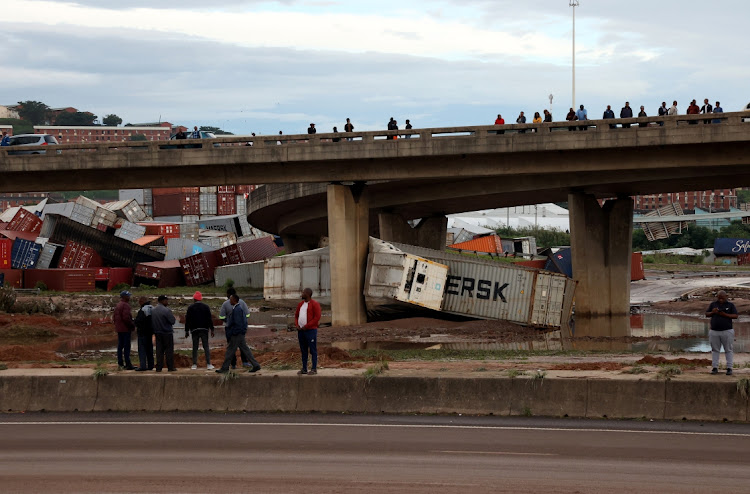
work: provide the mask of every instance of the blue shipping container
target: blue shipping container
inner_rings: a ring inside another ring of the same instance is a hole
[[[561,249],[555,253],[549,255],[549,260],[545,266],[545,270],[563,274],[570,278],[573,278],[572,253],[570,248]]]
[[[11,255],[11,267],[14,269],[30,269],[35,268],[41,251],[42,246],[34,242],[17,238],[13,244]]]
[[[750,252],[750,239],[719,238],[716,238],[714,245],[714,254],[717,256],[734,256]]]

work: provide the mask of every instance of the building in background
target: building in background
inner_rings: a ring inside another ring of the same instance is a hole
[[[16,108],[15,105],[10,105],[6,106],[4,105],[0,105],[0,118],[6,118],[19,119],[20,117]]]
[[[633,196],[634,204],[634,208],[636,212],[652,211],[664,206],[672,204],[677,204],[684,210],[692,211],[698,209],[714,212],[719,211],[729,211],[733,208],[738,208],[736,189],[715,189],[717,190],[695,191],[642,195]]]
[[[119,142],[133,140],[135,135],[143,135],[149,141],[169,140],[171,133],[171,124],[167,123],[168,126],[128,126],[124,127],[106,126],[34,126],[34,132],[38,134],[50,134],[56,137],[60,144],[91,143],[113,141]]]

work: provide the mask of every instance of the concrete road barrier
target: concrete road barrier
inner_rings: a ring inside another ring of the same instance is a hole
[[[45,370],[41,373],[18,371],[0,373],[0,412],[34,411],[195,411],[304,412],[401,413],[497,415],[521,415],[592,418],[628,418],[748,421],[748,400],[737,391],[736,381],[634,379],[623,377],[618,379],[501,377],[380,375],[369,379],[357,372],[312,376],[298,376],[291,372],[265,373],[261,375],[239,374],[235,379],[226,379],[210,373],[156,374],[116,373],[95,379],[81,370],[76,374]]]

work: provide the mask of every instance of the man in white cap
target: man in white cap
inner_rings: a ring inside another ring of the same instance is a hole
[[[132,332],[136,329],[132,316],[131,309],[129,303],[131,295],[129,291],[122,291],[120,294],[120,301],[117,305],[114,312],[113,318],[118,338],[117,352],[118,368],[128,370],[134,370],[130,357]]]
[[[193,361],[192,369],[196,371],[198,362],[198,343],[202,341],[208,371],[215,368],[211,365],[208,332],[210,330],[212,338],[214,335],[214,328],[213,321],[210,309],[206,304],[202,302],[202,292],[196,291],[193,297],[194,303],[188,307],[185,320],[185,339],[192,333],[193,351],[192,355]]]

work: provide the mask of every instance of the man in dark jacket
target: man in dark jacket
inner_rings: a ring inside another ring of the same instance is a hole
[[[713,108],[708,99],[706,98],[703,105],[700,109],[700,113],[703,114],[708,114],[713,112]],[[710,124],[712,120],[703,120],[704,124]]]
[[[321,309],[319,303],[312,299],[313,291],[309,288],[305,288],[300,296],[302,300],[298,305],[295,314],[295,324],[297,328],[302,360],[302,369],[297,373],[301,375],[306,374],[314,375],[317,374],[317,332],[321,315]],[[312,367],[308,374],[307,368],[308,356],[308,350],[312,359]]]
[[[633,113],[632,109],[629,105],[629,102],[626,102],[624,107],[621,110],[620,114],[620,118],[631,118],[633,117]],[[630,128],[632,124],[626,123],[628,124],[622,124],[623,129],[624,128]]]
[[[229,343],[222,366],[215,371],[218,373],[225,373],[229,371],[230,363],[238,348],[246,360],[251,363],[252,367],[248,372],[254,373],[260,370],[261,366],[255,359],[250,348],[245,341],[245,337],[247,329],[247,319],[240,303],[240,300],[237,294],[232,294],[229,300],[232,308],[227,317],[225,329]]]
[[[308,134],[316,134],[317,131],[314,123],[311,123],[307,131]]]
[[[612,109],[611,110],[611,105],[607,105],[607,109],[604,111],[603,115],[603,119],[614,119],[615,115]],[[609,124],[609,128],[612,129],[616,128],[616,124]]]
[[[576,121],[577,119],[576,113],[572,107],[571,107],[569,112],[566,116],[566,120],[569,121]],[[569,131],[575,131],[577,127],[573,126],[568,128]]]
[[[669,110],[666,105],[666,102],[662,102],[662,104],[659,108],[658,111],[658,115],[661,116],[667,116],[669,111]],[[664,122],[662,121],[658,123],[660,126],[664,126]]]
[[[115,327],[118,337],[117,354],[118,368],[128,370],[134,370],[130,359],[131,341],[131,334],[135,327],[133,320],[129,303],[131,295],[129,291],[124,291],[119,294],[121,298],[115,309],[113,317]]]
[[[640,107],[640,111],[638,114],[638,118],[647,117],[647,113],[645,111],[645,107],[643,105]],[[648,127],[648,123],[640,123],[638,124],[640,128],[647,127]]]
[[[176,371],[174,363],[174,353],[173,326],[176,321],[174,316],[168,307],[168,298],[165,294],[158,297],[158,305],[152,309],[152,325],[156,341],[156,372],[161,372],[165,362],[165,357],[168,371]]]
[[[728,301],[728,297],[726,292],[722,290],[717,293],[717,300],[711,303],[706,312],[706,317],[711,318],[709,336],[709,341],[712,351],[712,374],[718,374],[718,368],[720,352],[723,345],[727,366],[726,375],[732,375],[733,371],[733,343],[735,335],[733,328],[733,320],[738,318],[738,312],[734,304]]]
[[[202,342],[208,371],[215,368],[211,365],[208,335],[209,329],[213,338],[215,332],[210,308],[202,302],[202,292],[196,291],[193,297],[194,303],[188,307],[185,320],[185,339],[192,333],[193,351],[192,355],[193,359],[192,369],[196,371],[198,360],[198,347],[200,342]]]
[[[145,296],[139,298],[140,309],[137,314],[135,321],[135,325],[137,330],[138,340],[138,352],[140,364],[136,371],[145,371],[154,369],[153,333],[152,322],[152,313],[153,307]]]

